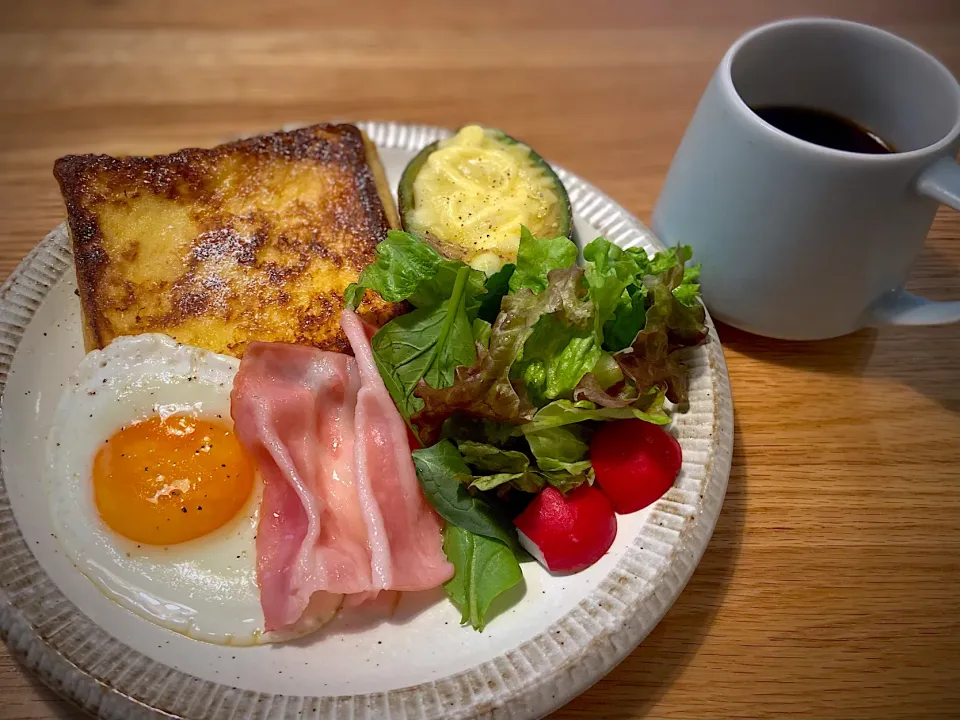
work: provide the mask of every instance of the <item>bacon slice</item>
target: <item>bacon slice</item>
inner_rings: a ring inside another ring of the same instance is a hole
[[[412,462],[406,427],[376,370],[369,342],[371,330],[349,310],[340,320],[358,359],[297,345],[252,342],[242,359],[231,397],[231,410],[237,435],[254,459],[265,483],[257,537],[258,577],[266,629],[279,639],[309,632],[335,616],[338,609],[376,600],[373,606],[393,607],[400,591],[431,589],[451,578],[454,569],[442,552],[440,520],[422,495]]]
[[[354,352],[361,378],[356,410],[356,485],[363,504],[371,510],[368,515],[374,584],[380,588],[407,591],[420,590],[436,587],[452,577],[455,568],[447,561],[442,549],[440,518],[426,502],[419,484],[411,456],[406,427],[376,368],[365,323],[353,312],[346,308],[341,315],[341,324]]]
[[[257,536],[258,580],[267,631],[273,631],[297,624],[309,604],[313,618],[305,619],[309,627],[335,615],[344,594],[362,592],[370,588],[370,562],[366,526],[354,486],[353,454],[356,394],[360,386],[355,360],[346,356],[295,345],[255,342],[248,347],[235,380],[231,398],[231,410],[238,437],[252,455],[265,482]]]

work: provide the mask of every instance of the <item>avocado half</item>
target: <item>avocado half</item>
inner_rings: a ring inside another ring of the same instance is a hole
[[[404,170],[399,183],[398,192],[398,201],[400,218],[403,229],[431,245],[439,252],[449,257],[459,259],[462,252],[459,248],[445,239],[436,237],[425,228],[417,226],[412,220],[412,213],[415,203],[414,184],[417,177],[430,155],[438,148],[440,141],[436,141],[423,148],[408,164]],[[521,145],[529,149],[528,160],[542,169],[551,182],[551,186],[557,199],[553,211],[555,215],[554,222],[557,229],[554,237],[563,236],[573,239],[574,230],[571,207],[568,194],[562,182],[550,165],[528,145],[496,129],[483,128],[493,133],[496,140],[504,144]]]

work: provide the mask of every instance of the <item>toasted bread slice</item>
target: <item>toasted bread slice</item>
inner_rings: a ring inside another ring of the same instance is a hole
[[[224,144],[212,149],[186,149],[166,156],[117,158],[100,155],[65,156],[53,167],[66,204],[84,322],[86,350],[103,348],[118,336],[154,332],[166,333],[181,342],[240,357],[251,340],[283,341],[349,353],[349,345],[339,326],[344,290],[374,258],[374,247],[399,221],[374,145],[353,125],[317,125]],[[363,319],[379,326],[404,309],[369,293],[358,310]]]

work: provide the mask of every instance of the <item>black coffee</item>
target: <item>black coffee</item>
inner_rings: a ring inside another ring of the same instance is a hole
[[[796,106],[765,106],[752,109],[756,114],[764,120],[782,131],[802,140],[822,146],[844,151],[869,154],[887,154],[895,151],[892,145],[886,142],[866,128],[853,121],[830,112]]]

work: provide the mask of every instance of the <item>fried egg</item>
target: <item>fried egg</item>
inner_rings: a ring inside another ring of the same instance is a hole
[[[181,344],[163,334],[120,337],[103,350],[91,352],[83,359],[59,402],[47,447],[46,486],[55,532],[72,563],[110,599],[151,622],[196,639],[221,644],[245,645],[266,642],[255,569],[255,543],[261,485],[252,462],[234,435],[230,413],[230,393],[239,360]]]

